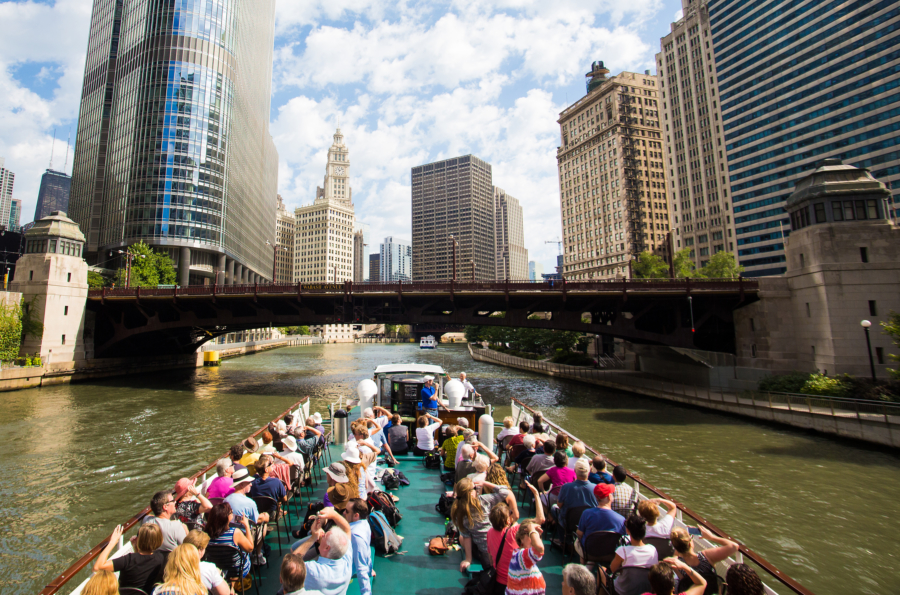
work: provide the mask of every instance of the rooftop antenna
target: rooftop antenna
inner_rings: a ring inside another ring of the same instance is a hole
[[[70,144],[70,128],[69,131],[67,138],[67,144],[65,156],[65,161],[63,171],[63,173],[67,173],[67,168],[68,152]]]
[[[51,156],[49,165],[49,169],[51,169],[52,171],[53,165],[53,161],[55,146],[55,139],[56,129],[54,129],[53,140],[51,146]]]

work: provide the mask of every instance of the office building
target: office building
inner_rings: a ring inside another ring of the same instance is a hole
[[[503,279],[522,280],[526,279],[528,272],[528,252],[524,245],[524,227],[522,209],[517,199],[509,195],[502,188],[494,187],[494,205],[496,265],[497,279]]]
[[[369,254],[369,276],[367,280],[370,282],[381,282],[380,271],[380,253],[376,254]]]
[[[412,245],[407,241],[388,236],[380,246],[380,273],[379,277],[382,282],[410,281],[412,277]]]
[[[33,220],[38,221],[56,211],[68,213],[71,182],[71,177],[65,173],[47,169],[42,176],[38,199]]]
[[[496,276],[492,171],[491,165],[471,154],[411,168],[412,172],[413,279],[417,281],[461,279],[493,280]],[[456,271],[453,270],[453,248],[456,244]]]
[[[732,219],[727,160],[714,74],[716,69],[709,33],[709,19],[705,4],[694,0],[683,0],[683,18],[671,26],[671,33],[661,40],[661,51],[656,57],[662,107],[666,160],[669,182],[668,193],[673,244],[676,251],[688,248],[697,269],[705,265],[713,254],[723,251],[735,253],[734,223]]]
[[[276,269],[275,282],[281,284],[291,284],[295,282],[294,277],[295,267],[294,263],[295,223],[295,215],[286,208],[281,195],[278,195],[276,213],[276,240],[275,255]]]
[[[86,236],[85,252],[89,262],[107,261],[110,251],[142,241],[169,254],[177,265],[179,284],[209,284],[218,276],[219,283],[264,281],[272,278],[272,252],[266,243],[275,237],[278,156],[269,131],[275,16],[275,0],[186,2],[150,2],[138,0],[94,0],[75,150],[69,212]]]
[[[669,224],[660,112],[660,100],[656,78],[647,71],[643,74],[625,72],[607,79],[608,70],[598,60],[587,75],[587,94],[560,114],[561,145],[557,152],[563,231],[563,263],[559,272],[565,279],[614,278],[628,274],[629,262],[645,250],[668,259],[667,240]]]
[[[369,257],[366,249],[369,239],[369,225],[361,222],[357,221],[355,225],[353,239],[353,282],[363,282],[369,279]]]
[[[4,158],[0,157],[0,224],[8,222],[13,199],[13,192],[15,180],[15,174],[9,170],[5,168],[5,162]]]
[[[544,270],[543,264],[533,261],[529,261],[528,266],[528,279],[531,281],[541,281]]]
[[[13,199],[11,202],[10,215],[6,229],[16,232],[20,231],[20,225],[22,201],[18,199]]]
[[[721,114],[738,256],[747,276],[777,275],[785,272],[784,235],[792,228],[784,206],[797,181],[811,172],[826,158],[841,158],[845,164],[869,168],[874,176],[894,188],[890,208],[896,220],[900,185],[897,145],[897,72],[900,67],[900,35],[897,31],[899,9],[896,2],[825,2],[817,0],[778,0],[750,3],[740,0],[708,0],[709,29],[691,37],[706,51],[713,51]]]

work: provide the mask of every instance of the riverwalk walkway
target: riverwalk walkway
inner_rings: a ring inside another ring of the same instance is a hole
[[[754,391],[737,391],[723,387],[691,385],[676,382],[644,372],[620,369],[600,369],[564,365],[512,356],[488,349],[470,346],[469,351],[474,360],[516,368],[550,376],[564,378],[620,390],[797,427],[886,446],[900,447],[900,404],[865,400]]]

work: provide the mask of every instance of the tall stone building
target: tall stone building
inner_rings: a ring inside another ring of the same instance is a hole
[[[369,241],[369,228],[368,224],[357,221],[355,225],[353,239],[353,282],[363,282],[369,279],[369,257],[366,249]]]
[[[294,251],[295,237],[295,215],[286,209],[282,198],[279,194],[277,198],[276,221],[276,274],[275,283],[290,284],[294,283],[295,263]]]
[[[492,169],[490,164],[472,155],[466,155],[412,168],[413,280],[419,281],[462,279],[492,280],[496,278]],[[457,242],[456,257],[456,271],[453,271],[453,241]]]
[[[15,174],[9,170],[5,168],[5,162],[4,158],[0,157],[0,223],[8,222],[13,199],[13,192],[15,180]]]
[[[204,2],[153,2],[149,0],[94,0],[80,108],[69,212],[86,236],[86,258],[93,263],[108,260],[108,252],[142,241],[167,252],[177,264],[180,285],[210,283],[218,276],[218,283],[253,282],[272,278],[271,241],[275,234],[278,157],[269,129],[276,0],[208,0]]]
[[[380,254],[369,254],[369,276],[367,280],[370,282],[381,282],[380,272],[381,266]]]
[[[594,62],[588,75],[587,94],[560,114],[561,145],[557,152],[563,231],[564,257],[561,275],[569,279],[610,278],[628,274],[630,261],[645,250],[665,258],[669,256],[666,239],[670,229],[662,132],[660,122],[660,98],[655,75],[626,72],[608,79],[603,62]]]
[[[724,132],[721,126],[721,105],[718,100],[715,78],[716,66],[709,33],[709,17],[705,2],[682,0],[684,17],[671,25],[671,33],[661,40],[661,51],[656,57],[661,96],[669,185],[670,217],[675,251],[688,248],[696,267],[703,267],[715,253],[723,251],[735,252],[734,223],[731,213]]]
[[[68,212],[71,183],[71,177],[65,173],[47,169],[42,178],[33,221],[37,222],[55,211]]]
[[[526,280],[528,275],[528,252],[524,244],[524,226],[522,209],[517,199],[507,194],[505,190],[495,186],[493,190],[494,194],[494,220],[497,279]]]

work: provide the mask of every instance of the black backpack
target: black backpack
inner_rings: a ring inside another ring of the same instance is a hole
[[[447,493],[442,493],[439,501],[435,508],[437,512],[446,518],[449,518],[451,514],[452,506],[456,498],[447,495]]]
[[[443,461],[441,455],[436,452],[429,452],[424,456],[423,461],[425,467],[429,469],[439,469],[443,466]]]
[[[385,489],[392,490],[396,489],[400,487],[400,479],[392,469],[388,469],[382,476],[382,483]]]

